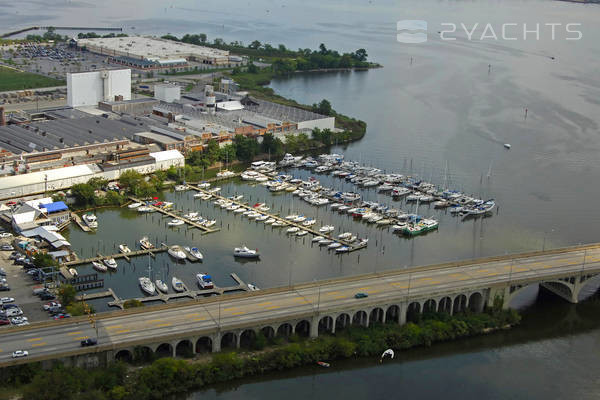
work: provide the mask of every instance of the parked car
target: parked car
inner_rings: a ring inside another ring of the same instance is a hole
[[[52,301],[43,305],[43,309],[47,311],[51,309],[53,307],[61,307],[61,304],[57,302]]]
[[[0,326],[5,325],[10,325],[10,320],[5,318],[0,318]]]
[[[1,297],[0,299],[0,303],[4,304],[5,303],[11,303],[15,301],[15,299],[11,297]]]
[[[10,291],[10,287],[7,285],[4,285],[0,286],[0,291]]]
[[[18,316],[20,317],[14,317],[10,319],[10,322],[15,325],[21,324],[21,323],[29,321],[28,320],[28,318],[23,316]]]
[[[12,358],[16,358],[25,357],[29,355],[28,351],[24,350],[17,350],[12,353]]]
[[[15,251],[14,250],[8,258],[10,258],[8,259],[14,260],[20,256],[20,253]]]
[[[0,275],[2,276],[6,276],[6,272],[4,268],[0,268]]]
[[[44,293],[39,297],[43,300],[52,300],[56,299],[56,296],[53,294],[49,292],[45,293]]]
[[[8,244],[4,244],[0,246],[0,249],[3,251],[10,251],[14,250],[14,247],[12,245]]]
[[[6,309],[6,313],[7,317],[15,317],[20,316],[24,313],[23,312],[20,308],[11,308],[7,310]]]
[[[9,238],[13,236],[12,233],[6,232],[2,233],[0,233],[0,238]]]
[[[19,306],[18,305],[13,303],[8,303],[10,304],[3,304],[2,307],[4,310],[7,310],[11,308],[19,308]]]
[[[359,299],[362,298],[367,298],[368,296],[368,294],[360,292],[355,294],[355,298]]]
[[[81,345],[82,347],[93,346],[97,344],[97,340],[92,338],[88,338],[81,341]]]

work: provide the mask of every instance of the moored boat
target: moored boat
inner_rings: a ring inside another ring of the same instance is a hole
[[[114,258],[108,258],[103,260],[104,264],[109,268],[115,270],[113,269],[117,269],[117,264]]]
[[[234,248],[234,254],[233,252],[234,257],[247,258],[259,258],[260,254],[259,255],[258,249],[253,250],[246,247],[247,246],[243,246],[238,248]]]
[[[172,285],[173,289],[177,292],[182,292],[185,290],[185,286],[181,280],[176,277],[173,277],[172,280]]]
[[[168,291],[168,287],[162,280],[158,279],[156,280],[155,281],[155,287],[160,291],[164,293],[167,293]]]
[[[139,241],[141,247],[146,250],[153,249],[155,246],[149,241],[148,237],[144,236],[146,237],[141,238]]]
[[[154,285],[150,279],[150,278],[144,276],[139,278],[138,277],[139,284],[142,290],[146,293],[150,295],[155,295],[156,291],[155,285]]]
[[[199,273],[196,275],[197,281],[201,289],[213,289],[214,287],[211,276],[206,273]]]
[[[186,254],[185,253],[181,247],[177,245],[174,245],[168,248],[168,254],[175,258],[179,260],[183,260],[187,258]]]
[[[128,244],[120,244],[119,247],[120,252],[124,254],[130,253],[131,251],[131,249],[126,245]]]
[[[98,270],[100,272],[106,272],[108,267],[100,262],[92,261],[92,266],[93,264],[94,269]]]

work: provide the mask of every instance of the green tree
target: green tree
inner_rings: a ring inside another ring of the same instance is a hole
[[[137,188],[139,188],[144,180],[143,176],[138,172],[134,170],[130,170],[123,172],[119,178],[119,186],[129,193],[135,193]]]
[[[67,312],[73,316],[82,316],[87,314],[87,309],[91,314],[95,313],[93,306],[89,305],[89,304],[82,301],[73,301],[73,302],[65,307]],[[63,304],[64,305],[65,304],[61,302],[61,304]]]
[[[95,177],[88,180],[87,184],[91,186],[94,190],[98,190],[104,188],[108,184],[108,180],[97,177]]]
[[[363,48],[359,49],[354,52],[354,58],[362,62],[366,61],[368,57],[367,51]]]
[[[58,266],[58,264],[49,254],[38,251],[39,252],[35,253],[32,259],[33,262],[36,267],[41,268],[50,267],[54,267]]]
[[[234,142],[237,158],[242,161],[247,162],[251,162],[256,154],[258,150],[258,144],[255,139],[241,135],[235,135]]]
[[[199,36],[200,42],[204,44],[205,42],[206,44],[207,39],[207,35],[203,33],[200,33]]]
[[[250,73],[255,74],[259,72],[259,68],[254,64],[255,63],[249,62],[247,66],[247,72]]]
[[[161,36],[162,39],[170,40],[175,41],[179,41],[179,40],[176,36],[169,34]]]
[[[75,198],[76,204],[84,206],[89,205],[94,205],[96,202],[95,190],[92,186],[86,183],[76,184],[71,187],[71,193]]]
[[[257,40],[255,40],[249,44],[248,47],[248,48],[256,50],[260,48],[261,46],[261,42]]]
[[[61,284],[58,290],[58,296],[60,300],[62,305],[66,307],[66,306],[70,305],[75,301],[76,295],[76,291],[74,287],[72,285],[68,284]]]
[[[332,115],[333,110],[331,104],[328,100],[324,99],[317,105],[318,104],[313,104],[312,109],[313,107],[313,111],[319,114],[325,115],[327,116]]]

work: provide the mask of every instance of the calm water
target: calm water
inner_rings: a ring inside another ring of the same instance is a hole
[[[175,274],[192,284],[195,271],[208,270],[221,287],[231,283],[228,273],[235,272],[243,279],[265,287],[381,269],[542,248],[598,241],[600,217],[594,200],[600,195],[597,133],[600,122],[600,79],[596,73],[600,60],[600,7],[549,1],[485,0],[470,2],[372,0],[280,2],[269,0],[225,3],[214,1],[106,1],[97,6],[92,2],[64,0],[42,9],[40,1],[3,2],[0,24],[8,29],[31,24],[124,26],[129,33],[207,33],[210,39],[281,42],[292,48],[317,47],[320,42],[347,52],[366,47],[371,59],[382,63],[386,68],[366,72],[301,75],[271,83],[276,90],[307,104],[328,98],[336,110],[368,121],[368,134],[362,141],[334,150],[389,171],[411,172],[440,183],[447,162],[453,187],[499,201],[499,213],[491,218],[463,223],[435,211],[419,210],[441,218],[440,231],[409,241],[359,223],[351,229],[371,238],[368,250],[339,257],[310,246],[308,239],[294,239],[191,199],[191,194],[165,194],[182,209],[196,209],[222,223],[223,232],[204,236],[167,229],[159,216],[140,217],[126,210],[99,212],[101,227],[95,236],[72,230],[69,240],[87,256],[99,248],[103,252],[124,241],[132,246],[143,234],[168,243],[197,244],[208,257],[203,265],[176,265],[164,254],[152,262],[153,273],[163,277]],[[345,363],[330,371],[306,370],[260,382],[248,382],[198,394],[197,398],[345,397],[350,398],[440,397],[527,398],[596,398],[598,390],[598,314],[583,306],[572,307],[545,297],[534,308],[539,317],[521,329],[503,335],[440,346],[404,355],[395,363],[375,367],[370,361]],[[480,26],[473,37],[478,38],[488,22],[499,35],[502,23],[532,24],[581,22],[582,41],[566,41],[561,27],[553,41],[547,29],[541,29],[540,40],[495,41],[467,40],[465,33],[456,33],[457,41],[442,41],[436,33],[444,22]],[[349,227],[350,221],[297,200],[292,206],[289,195],[271,196],[263,187],[226,186],[228,193],[242,191],[254,201],[266,201],[285,214],[290,207],[337,226]],[[121,295],[139,295],[135,283],[148,267],[148,260],[136,259],[105,280]],[[429,42],[417,46],[396,42],[396,20],[425,18],[429,25]],[[237,264],[231,256],[231,248],[243,243],[264,253],[260,263]],[[501,144],[513,144],[509,152]]]

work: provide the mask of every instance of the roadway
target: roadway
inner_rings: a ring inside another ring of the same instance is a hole
[[[445,264],[357,277],[350,277],[315,283],[219,298],[209,298],[192,303],[176,304],[168,308],[152,309],[130,314],[111,314],[97,319],[99,346],[118,344],[120,346],[148,341],[157,342],[157,338],[192,332],[198,335],[214,333],[220,324],[222,332],[244,326],[259,326],[261,321],[288,320],[313,315],[315,311],[325,314],[329,312],[385,303],[390,303],[394,300],[423,299],[430,295],[449,293],[467,289],[489,288],[496,285],[535,282],[581,272],[600,272],[600,247],[593,246],[584,250],[579,248],[539,255],[532,255],[522,258],[501,257],[497,259],[463,265],[455,264]],[[74,320],[37,327],[35,323],[24,328],[7,329],[0,332],[0,364],[10,360],[12,351],[19,349],[28,350],[31,358],[38,356],[46,356],[80,349],[80,341],[88,337],[95,337],[96,333],[87,320]],[[357,299],[353,296],[358,292],[368,293],[368,298]]]

